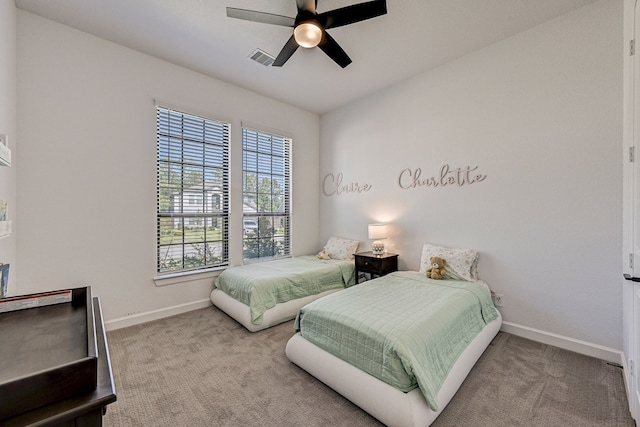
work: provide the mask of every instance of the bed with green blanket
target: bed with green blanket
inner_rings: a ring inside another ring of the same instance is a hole
[[[302,306],[318,298],[351,286],[355,283],[354,262],[349,260],[327,259],[323,260],[310,255],[282,259],[246,265],[225,270],[216,280],[211,296],[212,303],[228,314],[248,329],[253,332],[293,319]]]
[[[460,280],[433,280],[418,272],[402,271],[372,280],[307,305],[300,310],[294,325],[296,333],[287,345],[287,356],[294,362],[388,425],[413,426],[425,426],[430,424],[449,401],[479,357],[501,327],[501,318],[494,306],[487,288],[476,283]]]

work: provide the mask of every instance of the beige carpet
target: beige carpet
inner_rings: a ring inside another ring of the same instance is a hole
[[[284,347],[293,330],[291,322],[252,334],[213,306],[145,324],[108,332],[108,337],[118,401],[108,407],[104,420],[105,427],[166,426],[323,426],[381,426],[379,422],[290,362],[284,354]],[[453,426],[635,426],[628,412],[621,369],[602,361],[527,340],[501,332],[489,347],[450,404],[432,426]]]

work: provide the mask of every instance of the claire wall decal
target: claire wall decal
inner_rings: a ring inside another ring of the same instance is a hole
[[[344,176],[341,171],[337,174],[329,173],[324,176],[322,183],[322,191],[324,195],[328,197],[330,196],[354,193],[361,193],[369,191],[372,189],[372,185],[367,183],[358,183],[357,181],[349,182],[344,182]]]
[[[422,178],[422,168],[410,169],[405,169],[401,171],[398,177],[398,185],[403,189],[411,189],[421,187],[444,187],[450,185],[464,186],[484,181],[488,176],[477,172],[478,166],[473,167],[469,166],[457,168],[451,168],[447,163],[440,168],[439,174]]]

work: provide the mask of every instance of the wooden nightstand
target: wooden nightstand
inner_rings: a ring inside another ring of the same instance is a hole
[[[398,254],[387,253],[380,255],[374,255],[372,251],[359,253],[354,254],[355,260],[355,268],[356,284],[359,283],[359,279],[360,273],[368,273],[372,277],[377,276],[379,277],[398,270]]]

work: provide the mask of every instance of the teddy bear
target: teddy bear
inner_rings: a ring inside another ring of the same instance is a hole
[[[446,273],[445,266],[447,261],[442,258],[438,257],[430,257],[431,268],[427,269],[426,274],[427,277],[433,279],[443,279]]]
[[[322,251],[317,254],[317,258],[321,260],[327,260],[331,259],[329,255],[326,250],[327,249],[323,249]]]

